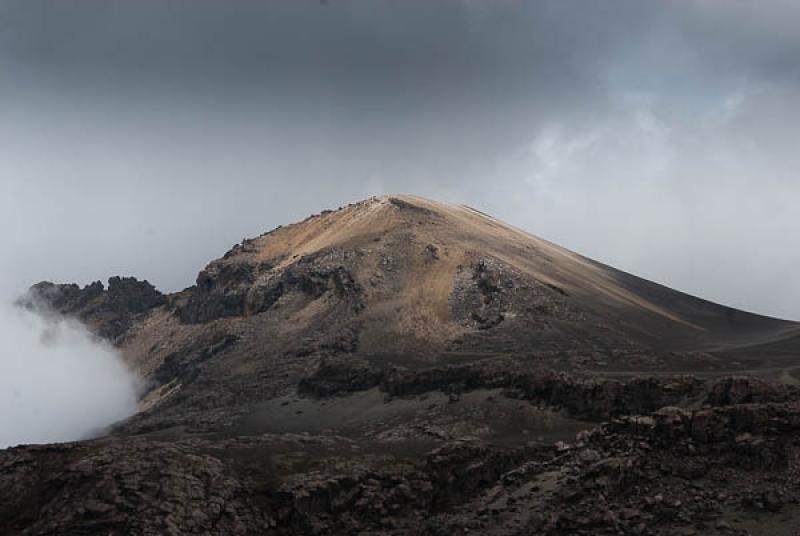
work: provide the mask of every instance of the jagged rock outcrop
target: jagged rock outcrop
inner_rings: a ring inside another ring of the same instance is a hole
[[[550,370],[529,370],[521,363],[500,359],[486,361],[476,365],[439,367],[416,370],[394,368],[382,370],[348,360],[337,360],[326,362],[315,372],[301,381],[298,387],[301,394],[317,397],[340,396],[377,387],[389,397],[413,397],[436,391],[451,394],[457,394],[482,389],[502,389],[507,396],[566,410],[570,415],[591,419],[607,419],[618,415],[647,413],[669,405],[703,399],[707,390],[706,381],[690,376],[652,377],[635,377],[622,380],[603,378],[582,378]]]
[[[435,535],[471,533],[548,535],[689,534],[769,534],[775,519],[791,519],[800,502],[800,435],[800,408],[790,404],[753,404],[708,409],[700,425],[699,413],[670,407],[649,415],[622,418],[578,435],[573,441],[512,447],[492,446],[471,441],[449,442],[426,452],[415,460],[387,451],[376,457],[358,453],[364,445],[336,435],[266,435],[214,441],[203,439],[168,442],[134,440],[15,449],[0,452],[0,489],[11,492],[0,508],[0,528],[4,533],[51,534],[56,532],[82,534],[189,534],[193,533],[298,535],[353,534],[398,535],[412,533]],[[308,464],[262,464],[259,452],[315,456]],[[764,521],[764,531],[753,532],[753,516]]]
[[[85,323],[100,336],[114,342],[119,342],[138,317],[166,303],[166,297],[147,281],[140,281],[133,277],[122,277],[117,276],[109,278],[107,290],[99,280],[82,288],[75,284],[54,284],[50,282],[40,282],[30,288],[28,294],[18,300],[18,304],[29,308],[51,310],[63,315],[75,316]]]
[[[0,485],[4,499],[0,505],[0,533],[41,535],[64,534],[104,534],[108,535],[151,534],[179,535],[192,533],[253,534],[270,526],[271,519],[268,514],[255,508],[249,491],[220,459],[198,452],[189,445],[130,440],[95,444],[91,443],[9,449],[0,452]]]
[[[726,405],[759,402],[778,402],[793,399],[800,399],[800,391],[796,387],[747,376],[734,376],[722,379],[713,386],[708,396],[708,403],[714,405]]]
[[[225,258],[211,264],[199,274],[195,285],[173,301],[176,313],[181,320],[188,323],[203,323],[222,318],[257,314],[267,311],[293,291],[313,299],[317,299],[330,292],[339,299],[350,301],[351,307],[359,308],[358,295],[361,289],[346,266],[338,261],[346,260],[351,256],[346,252],[322,252],[301,259],[289,265],[282,271],[275,271],[273,265],[267,262],[256,265],[244,262],[227,262]]]

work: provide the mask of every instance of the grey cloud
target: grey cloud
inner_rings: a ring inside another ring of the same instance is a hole
[[[114,421],[121,420],[134,412],[136,407],[137,380],[112,348],[95,340],[85,329],[73,321],[46,317],[24,310],[13,310],[6,303],[0,309],[0,438],[0,448],[21,444],[74,440],[97,434]]]

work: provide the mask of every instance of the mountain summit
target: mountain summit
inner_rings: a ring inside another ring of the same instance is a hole
[[[149,378],[152,388],[139,419],[148,420],[169,410],[183,415],[192,408],[239,413],[245,405],[293,390],[318,366],[335,362],[372,370],[472,363],[488,357],[506,356],[532,366],[582,373],[679,372],[749,369],[798,347],[798,324],[763,317],[704,301],[608,267],[515,228],[467,206],[446,204],[412,196],[383,196],[328,211],[241,242],[201,271],[194,286],[168,297],[155,296],[151,285],[113,277],[106,292],[98,282],[79,292],[75,286],[33,287],[63,311],[97,317],[99,334],[114,333],[130,364]],[[72,296],[73,309],[64,309],[64,295]]]
[[[666,499],[654,482],[676,477],[681,498],[726,481],[756,483],[772,494],[791,474],[790,452],[781,434],[800,428],[797,390],[800,325],[717,305],[611,268],[515,228],[467,206],[441,203],[414,196],[383,196],[319,214],[241,242],[201,271],[193,287],[165,296],[146,281],[117,277],[85,287],[39,282],[20,304],[78,317],[98,335],[111,341],[146,381],[137,414],[113,427],[105,438],[58,447],[27,447],[0,452],[0,492],[15,499],[0,507],[0,533],[73,534],[406,534],[452,534],[475,528],[491,534],[664,534],[713,515],[696,504],[676,518],[658,510]],[[781,474],[730,472],[736,466]],[[685,453],[694,453],[695,465],[682,465]],[[61,492],[38,493],[41,482]],[[600,492],[605,501],[602,512],[593,498]],[[604,420],[612,424],[586,432]]]
[[[600,329],[603,340],[597,348],[610,349],[609,335],[622,345],[636,343],[669,348],[711,348],[734,343],[730,336],[747,334],[749,343],[769,341],[796,324],[751,315],[675,292],[600,264],[503,223],[467,206],[445,204],[411,196],[389,196],[363,201],[336,211],[329,211],[244,242],[208,266],[198,277],[197,284],[177,306],[178,316],[187,323],[202,323],[222,318],[250,317],[293,302],[296,311],[307,310],[308,301],[294,299],[298,293],[314,300],[326,298],[315,306],[315,314],[336,309],[336,318],[352,330],[351,346],[365,352],[421,351],[431,353],[488,342],[496,352],[499,336],[487,339],[484,335],[499,333],[508,338],[509,351],[522,351],[548,345],[559,348],[571,345],[586,348]],[[314,316],[306,313],[294,323]]]

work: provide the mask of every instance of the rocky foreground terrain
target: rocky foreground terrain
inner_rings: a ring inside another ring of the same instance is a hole
[[[19,303],[47,314],[74,316],[115,346],[146,381],[138,413],[94,439],[66,444],[14,447],[0,452],[0,534],[56,535],[190,534],[669,535],[799,535],[800,526],[800,325],[716,305],[618,271],[510,227],[469,207],[446,205],[408,195],[369,199],[242,242],[201,271],[194,286],[166,296],[145,281],[116,277],[84,287],[40,282]]]

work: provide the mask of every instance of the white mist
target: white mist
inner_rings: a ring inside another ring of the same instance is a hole
[[[100,432],[105,427],[132,414],[136,410],[137,394],[137,377],[126,367],[117,351],[109,345],[93,336],[76,320],[46,316],[9,305],[2,305],[0,309],[0,449],[19,444],[57,442],[82,439]]]

